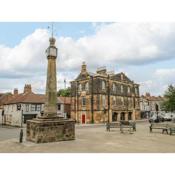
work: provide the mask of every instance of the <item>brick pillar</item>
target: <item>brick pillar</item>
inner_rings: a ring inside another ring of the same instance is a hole
[[[134,108],[132,115],[132,120],[135,121],[136,117],[136,112]]]
[[[120,121],[121,115],[120,111],[119,113],[118,111],[117,121]]]
[[[112,110],[110,110],[109,113],[109,122],[112,122]]]

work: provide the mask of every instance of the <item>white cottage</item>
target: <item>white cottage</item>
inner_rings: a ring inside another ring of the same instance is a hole
[[[4,105],[4,114],[2,117],[3,124],[15,126],[23,126],[23,124],[25,124],[27,120],[34,118],[38,115],[42,114],[41,113],[44,109],[45,95],[41,94],[36,94],[32,92],[32,90],[31,85],[25,85],[24,90],[24,92],[20,94],[16,91],[16,95],[15,93],[12,98],[7,101]],[[57,99],[58,107],[58,111],[57,111],[60,115],[65,116],[64,109],[64,104],[60,98]]]

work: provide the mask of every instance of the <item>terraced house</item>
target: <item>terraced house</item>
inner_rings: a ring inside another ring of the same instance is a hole
[[[123,72],[116,74],[112,72],[107,72],[105,67],[97,69],[96,73],[92,73],[88,72],[87,67],[85,63],[83,63],[81,68],[81,72],[75,80],[71,82],[71,117],[81,124],[88,123],[102,123],[107,121],[112,122],[122,120],[135,120],[140,118],[139,90],[139,84],[135,83],[128,78]]]

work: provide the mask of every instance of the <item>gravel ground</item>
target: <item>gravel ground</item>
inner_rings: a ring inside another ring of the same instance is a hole
[[[145,122],[141,122],[137,124],[137,131],[131,134],[126,130],[124,134],[120,133],[119,129],[114,129],[110,132],[106,132],[104,125],[86,125],[84,126],[80,125],[76,126],[76,139],[72,141],[64,141],[52,143],[37,144],[30,142],[24,141],[21,145],[18,141],[19,134],[20,128],[4,128],[0,127],[0,152],[3,153],[175,153],[175,135],[170,136],[166,134],[162,134],[161,131],[155,131],[152,133],[149,132],[149,123]],[[24,132],[25,134],[25,127]]]

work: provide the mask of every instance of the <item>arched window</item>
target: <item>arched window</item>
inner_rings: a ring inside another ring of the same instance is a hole
[[[79,91],[82,91],[82,86],[83,85],[79,84],[79,89],[78,87]]]
[[[114,82],[112,88],[113,88],[113,92],[116,92],[116,84]]]
[[[128,92],[130,95],[131,90],[129,86],[128,87]]]
[[[85,90],[88,91],[89,89],[89,85],[88,81],[85,85]]]
[[[106,86],[105,81],[102,81],[102,90],[105,90],[106,87],[104,86]]]

